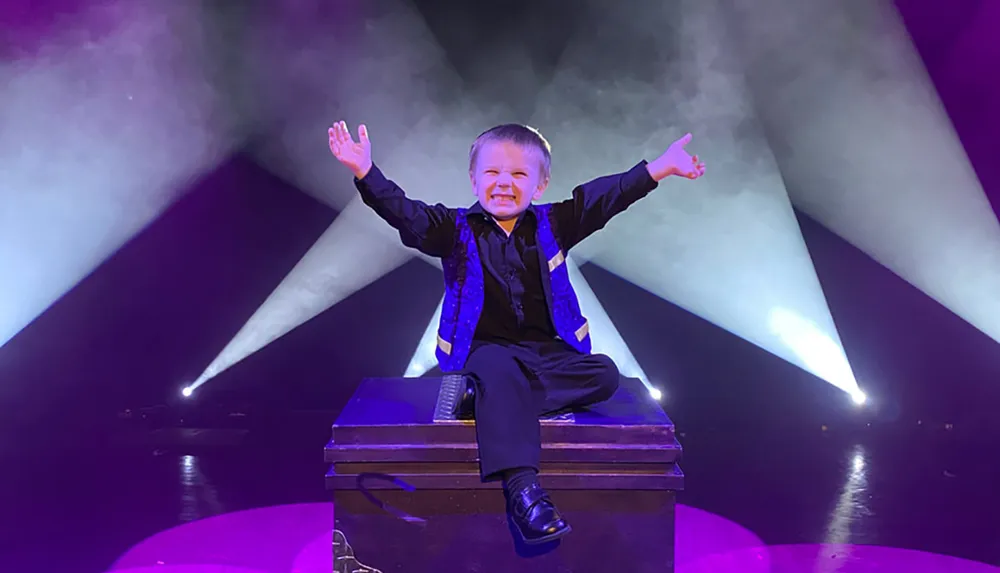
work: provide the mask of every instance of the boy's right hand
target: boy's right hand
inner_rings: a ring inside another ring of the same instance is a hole
[[[330,150],[337,159],[352,171],[357,179],[363,179],[372,166],[371,153],[371,145],[367,132],[367,128],[363,124],[359,126],[359,143],[354,142],[345,122],[341,121],[336,123],[328,130]]]

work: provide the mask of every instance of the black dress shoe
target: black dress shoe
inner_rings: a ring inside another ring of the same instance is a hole
[[[465,384],[462,393],[459,397],[455,405],[453,414],[457,420],[469,420],[474,419],[475,411],[476,384],[474,378],[470,376],[465,376],[464,379]]]
[[[571,528],[562,517],[546,493],[539,484],[534,483],[508,495],[507,511],[520,535],[525,543],[531,545],[550,542],[560,538],[571,532]]]

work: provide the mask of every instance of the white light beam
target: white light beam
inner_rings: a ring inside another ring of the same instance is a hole
[[[443,296],[419,341],[417,348],[406,369],[403,375],[405,377],[419,377],[437,366],[438,362],[436,356],[437,334],[444,301]]]
[[[539,106],[539,124],[561,126],[551,137],[560,165],[567,165],[582,180],[627,168],[643,157],[653,159],[686,130],[695,134],[689,149],[708,164],[708,175],[695,182],[672,177],[586,242],[591,261],[660,297],[670,301],[850,393],[858,390],[776,165],[750,105],[743,78],[717,2],[686,0],[677,5],[649,4],[647,18],[630,24],[629,41],[618,47],[587,35],[566,51],[561,68]],[[616,61],[632,61],[615,53],[641,46],[652,56],[635,65],[611,65]],[[612,20],[616,17],[611,4],[596,2],[591,7],[596,18]],[[599,75],[590,68],[594,62],[605,62],[609,70]],[[662,22],[678,22],[676,29],[662,30]],[[681,20],[670,18],[676,11],[685,14]]]
[[[251,317],[200,377],[190,386],[193,390],[232,366],[409,260],[413,256],[399,241],[399,236],[359,199],[348,205]]]
[[[572,255],[566,258],[570,280],[579,300],[582,314],[587,318],[590,325],[592,353],[608,355],[615,363],[623,376],[640,379],[652,392],[653,388],[648,377],[642,369],[606,311],[580,271]]]
[[[11,58],[0,63],[0,102],[0,314],[0,343],[1,347],[147,225],[186,191],[192,180],[216,164],[233,146],[225,109],[202,67],[207,48],[200,42],[199,8],[190,2],[173,2],[150,8],[141,3],[119,2],[93,7],[60,22],[52,37],[43,39],[38,53],[26,54],[10,49]],[[17,30],[10,30],[10,38],[16,38]]]
[[[776,156],[795,206],[992,338],[1000,342],[1000,225],[898,14],[890,1],[844,2],[833,0],[757,0],[741,5],[734,19],[740,21],[755,103],[775,145]]]

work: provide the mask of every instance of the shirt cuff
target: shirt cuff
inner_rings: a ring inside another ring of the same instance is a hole
[[[653,179],[646,166],[648,162],[646,160],[642,160],[624,174],[623,188],[643,192],[649,192],[653,190],[658,186],[658,182]]]
[[[378,167],[373,163],[368,172],[361,180],[356,177],[353,178],[356,188],[360,191],[369,190],[373,188],[377,188],[384,187],[388,182],[388,180]]]

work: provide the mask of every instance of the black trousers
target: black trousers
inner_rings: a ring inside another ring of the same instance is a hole
[[[619,370],[610,358],[600,354],[582,354],[561,339],[547,342],[528,342],[507,345],[475,342],[463,371],[477,382],[475,415],[480,461],[481,478],[486,482],[500,479],[504,470],[522,467],[539,468],[541,448],[539,416],[593,404],[609,399],[619,387]]]

